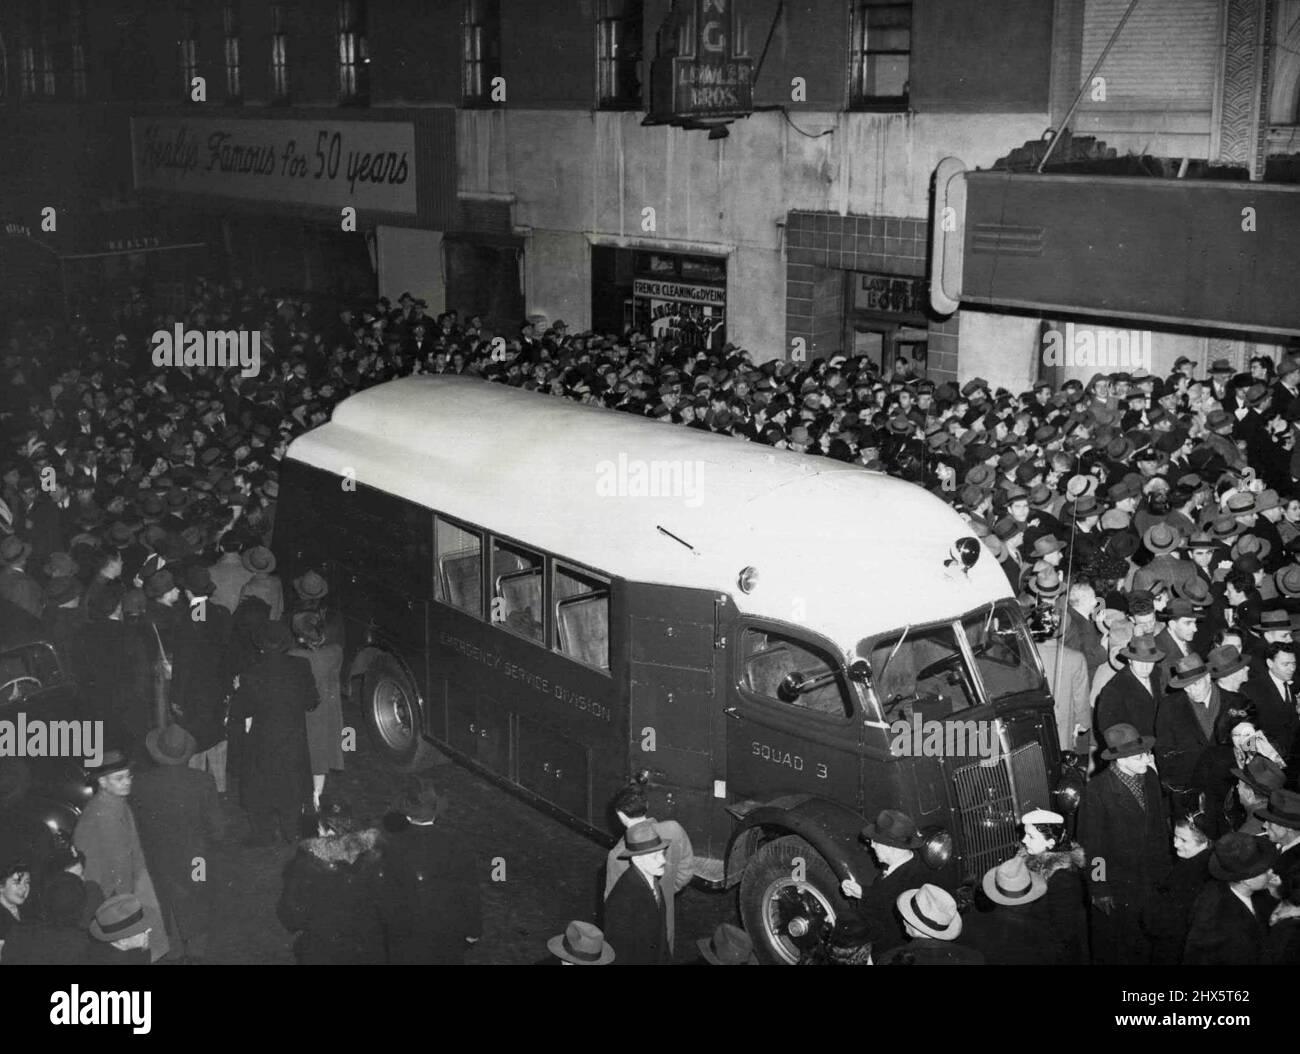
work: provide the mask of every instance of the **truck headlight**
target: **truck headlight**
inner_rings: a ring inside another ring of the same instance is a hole
[[[1054,791],[1054,796],[1059,809],[1064,814],[1071,814],[1077,811],[1081,803],[1084,787],[1084,779],[1072,770],[1063,770],[1062,775]]]
[[[921,857],[927,865],[935,870],[944,867],[951,859],[953,848],[953,841],[952,836],[946,829],[939,827],[931,827],[924,829],[921,833],[924,840],[921,849]]]

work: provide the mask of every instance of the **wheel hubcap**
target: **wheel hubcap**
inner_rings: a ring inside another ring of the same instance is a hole
[[[387,746],[396,751],[409,750],[415,734],[414,709],[406,694],[397,682],[386,679],[379,682],[374,692],[372,708],[376,727]]]
[[[762,899],[762,925],[768,944],[785,963],[796,964],[804,953],[817,944],[825,927],[833,925],[836,917],[834,908],[820,890],[808,883],[785,878],[776,881],[769,885]]]

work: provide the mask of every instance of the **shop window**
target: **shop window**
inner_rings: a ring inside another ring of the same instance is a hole
[[[850,109],[905,109],[908,103],[910,67],[912,4],[879,0],[851,0],[850,37],[850,63],[851,79],[849,97]]]
[[[482,544],[479,533],[458,526],[439,517],[435,525],[435,542],[438,570],[435,592],[437,600],[482,618],[481,584]]]
[[[609,670],[610,591],[609,583],[586,573],[557,564],[554,571],[554,602],[556,618],[554,646],[560,653],[585,664],[605,671]]]
[[[178,11],[179,33],[179,58],[182,81],[182,98],[189,102],[192,98],[193,79],[198,76],[196,19],[192,3],[183,3]]]
[[[272,2],[270,6],[271,26],[271,96],[273,102],[288,102],[289,92],[287,41],[287,21],[284,3]]]
[[[851,713],[846,684],[830,658],[817,649],[791,636],[756,628],[745,628],[742,639],[742,659],[741,688],[763,699],[821,714],[844,717]]]
[[[642,0],[600,0],[598,8],[597,35],[597,62],[598,106],[607,109],[639,109],[642,103],[641,65],[644,16]]]
[[[241,55],[242,28],[238,2],[228,2],[223,5],[223,18],[224,60],[227,102],[237,103],[242,101]]]
[[[493,596],[491,618],[493,623],[521,636],[540,642],[545,640],[543,596],[544,559],[540,554],[494,539],[492,550]]]
[[[339,0],[338,15],[339,101],[345,103],[364,105],[368,102],[368,60],[365,30],[365,9],[364,0]]]
[[[500,23],[499,0],[466,0],[463,43],[462,80],[462,101],[464,106],[485,106],[491,104],[492,80],[500,75]]]

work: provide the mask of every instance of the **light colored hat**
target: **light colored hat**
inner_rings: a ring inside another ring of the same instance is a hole
[[[919,931],[938,940],[953,940],[961,934],[962,920],[953,896],[942,888],[932,884],[926,884],[918,888],[905,891],[896,898],[896,906],[903,919]]]
[[[1030,871],[1023,856],[1017,855],[987,871],[983,877],[982,887],[987,897],[995,903],[1012,907],[1031,903],[1047,893],[1047,882],[1042,875]]]

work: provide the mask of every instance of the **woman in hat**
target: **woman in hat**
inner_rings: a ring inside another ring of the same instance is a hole
[[[1206,813],[1198,811],[1183,814],[1174,822],[1173,847],[1176,858],[1156,887],[1156,895],[1143,916],[1142,924],[1152,945],[1152,962],[1161,965],[1175,965],[1181,963],[1189,927],[1192,906],[1209,878],[1208,868],[1211,855],[1211,840],[1206,829]]]
[[[289,654],[306,660],[311,667],[320,703],[306,714],[307,735],[313,784],[313,806],[318,810],[328,772],[344,770],[344,760],[342,748],[343,720],[341,707],[340,680],[343,658],[343,649],[341,643],[327,643],[324,618],[319,611],[301,611],[292,616],[291,625],[297,645]]]
[[[258,637],[259,660],[240,676],[240,684],[231,701],[229,723],[246,730],[240,749],[240,788],[243,807],[249,811],[253,832],[251,843],[258,845],[274,844],[276,823],[286,843],[296,841],[303,806],[311,800],[311,768],[305,714],[318,705],[319,697],[311,667],[306,660],[288,654],[294,644],[291,632],[282,622],[269,621],[261,627]]]
[[[1183,958],[1185,965],[1255,965],[1263,962],[1266,933],[1266,913],[1260,910],[1266,903],[1265,898],[1255,899],[1267,889],[1270,869],[1276,856],[1276,849],[1269,841],[1230,831],[1216,842],[1209,863],[1210,882],[1201,891],[1193,904]]]
[[[1019,854],[1023,859],[1028,872],[1044,882],[1044,913],[1051,932],[1052,960],[1059,963],[1086,963],[1088,959],[1087,927],[1085,913],[1085,888],[1086,858],[1084,848],[1070,839],[1063,815],[1044,809],[1034,809],[1022,816],[1023,834]]]

